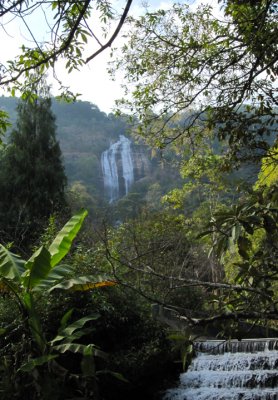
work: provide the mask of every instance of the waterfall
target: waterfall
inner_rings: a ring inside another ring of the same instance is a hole
[[[278,339],[257,339],[252,340],[245,340],[239,341],[235,340],[227,342],[221,341],[216,341],[196,342],[194,346],[196,350],[196,356],[186,372],[180,375],[180,384],[178,388],[168,390],[164,397],[164,400],[278,400]]]
[[[109,199],[109,203],[113,203],[115,201],[123,194],[128,194],[130,188],[134,181],[134,171],[132,157],[131,145],[131,141],[123,135],[121,135],[118,141],[110,145],[109,149],[103,152],[101,158],[101,163],[104,182],[104,187]],[[124,191],[125,192],[121,193],[121,187],[120,182],[122,178],[124,181]]]

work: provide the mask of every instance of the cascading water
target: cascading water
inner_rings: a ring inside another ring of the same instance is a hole
[[[134,181],[134,175],[132,158],[131,149],[131,141],[127,138],[122,135],[120,137],[121,146],[122,168],[123,176],[125,184],[125,194],[128,194],[130,188]]]
[[[227,342],[221,341],[216,341],[196,342],[195,345],[197,355],[186,373],[181,374],[180,379],[180,386],[176,389],[169,389],[163,399],[166,400],[278,400],[278,339],[257,339],[252,340],[232,341]]]
[[[134,171],[132,159],[131,141],[123,135],[121,135],[118,141],[110,145],[109,149],[103,152],[101,158],[101,163],[104,182],[104,187],[109,199],[109,203],[112,203],[120,197],[120,179],[123,178],[124,182],[124,194],[127,194],[129,192],[130,188],[134,181]],[[122,165],[120,170],[119,165]]]

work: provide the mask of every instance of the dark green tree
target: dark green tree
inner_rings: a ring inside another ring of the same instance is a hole
[[[11,133],[7,146],[2,151],[0,162],[1,167],[0,180],[1,197],[0,202],[0,214],[1,238],[2,242],[13,241],[18,245],[27,243],[45,222],[51,213],[55,212],[65,206],[64,191],[66,180],[59,144],[56,138],[56,131],[55,118],[51,110],[51,101],[47,88],[40,88],[37,99],[32,101],[28,98],[18,104],[18,115],[16,127]]]

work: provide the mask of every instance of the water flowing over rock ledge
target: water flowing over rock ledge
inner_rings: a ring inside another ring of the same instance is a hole
[[[215,340],[195,341],[194,346],[197,353],[221,354],[228,353],[242,353],[240,352],[249,353],[254,353],[261,352],[265,353],[271,350],[278,350],[278,338],[259,338],[255,339],[248,339],[236,340],[238,339],[230,340]]]
[[[278,400],[278,338],[274,339],[237,340],[225,341],[221,340],[200,341],[194,342],[194,346],[196,353],[196,357],[192,362],[187,371],[180,376],[180,384],[178,388],[168,390],[163,400]]]

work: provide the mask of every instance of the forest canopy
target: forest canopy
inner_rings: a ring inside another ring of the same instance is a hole
[[[94,196],[94,223],[88,222],[73,243],[87,215],[87,210],[78,211],[64,224],[68,212],[82,203],[87,205],[94,194],[78,179],[71,188],[74,201],[65,195],[66,181],[48,89],[37,91],[47,69],[54,71],[58,59],[65,58],[68,72],[82,66],[110,46],[126,19],[131,0],[127,1],[113,35],[102,45],[88,23],[96,10],[105,27],[113,17],[110,3],[102,0],[33,2],[18,0],[1,2],[0,17],[26,18],[42,7],[51,6],[53,14],[50,39],[41,43],[34,37],[32,46],[23,48],[17,58],[0,66],[1,85],[9,88],[13,96],[17,89],[23,95],[18,107],[18,119],[7,143],[2,143],[0,150],[0,237],[4,245],[0,244],[0,390],[2,399],[44,400],[88,398],[112,400],[149,397],[146,388],[158,376],[161,383],[161,369],[167,370],[168,353],[175,354],[163,327],[151,319],[150,303],[168,307],[187,325],[181,348],[183,367],[196,337],[207,335],[212,327],[213,334],[225,339],[247,337],[257,328],[265,328],[264,335],[278,328],[278,216],[277,143],[275,137],[277,126],[277,1],[235,0],[219,1],[221,12],[216,16],[213,8],[204,4],[195,9],[184,4],[174,4],[170,9],[148,12],[142,17],[129,19],[128,32],[119,58],[115,62],[111,72],[122,69],[125,75],[126,97],[117,104],[135,115],[132,131],[135,139],[143,139],[152,146],[153,153],[161,154],[161,164],[171,164],[173,169],[166,177],[162,169],[146,168],[142,181],[116,203],[110,203],[102,214]],[[88,153],[91,145],[100,154],[108,147],[109,137],[102,138],[102,132],[111,133],[111,142],[129,126],[126,114],[118,125],[114,115],[106,115],[89,103],[78,102],[68,108],[55,104],[66,127],[64,145],[70,155],[87,154],[78,164],[80,169],[101,178],[98,158]],[[85,56],[85,46],[92,38],[98,42],[99,49]],[[0,129],[7,129],[7,113],[0,111]],[[69,114],[75,118],[77,128],[72,129]],[[114,382],[115,378],[126,384],[125,388]],[[142,146],[141,152],[146,156],[150,150]],[[153,181],[146,174],[154,170]],[[70,93],[60,87],[66,98]]]
[[[146,137],[151,144],[162,147],[179,139],[193,143],[207,129],[211,130],[216,137],[227,142],[230,156],[234,161],[266,155],[273,140],[267,140],[276,132],[277,116],[277,87],[274,82],[277,75],[277,37],[278,33],[277,14],[277,5],[275,1],[244,2],[238,1],[224,2],[220,1],[222,13],[215,17],[216,10],[212,6],[200,5],[195,12],[189,5],[174,4],[171,9],[148,13],[137,19],[131,19],[131,27],[120,55],[111,70],[112,74],[121,68],[125,75],[125,83],[126,97],[118,102],[119,107],[132,112],[140,119],[139,134]]]
[[[205,237],[208,254],[220,263],[224,275],[214,276],[213,282],[194,279],[189,275],[184,277],[171,275],[168,281],[175,279],[177,286],[188,287],[194,286],[218,289],[218,318],[277,319],[277,176],[277,143],[276,138],[278,117],[277,90],[277,5],[275,1],[220,1],[221,12],[215,17],[215,9],[207,5],[201,5],[195,10],[185,4],[175,4],[170,9],[147,12],[144,16],[130,20],[131,27],[120,55],[111,67],[111,73],[117,75],[118,69],[122,70],[125,76],[125,98],[118,101],[119,110],[132,112],[139,120],[135,129],[135,134],[145,138],[147,142],[155,148],[166,149],[170,144],[180,158],[180,171],[185,182],[183,188],[174,190],[164,197],[164,202],[182,214],[191,238],[200,244]],[[239,166],[262,161],[262,171],[256,185],[235,179],[240,173]],[[259,313],[253,312],[251,306],[255,299]],[[234,181],[227,173],[233,173]]]

